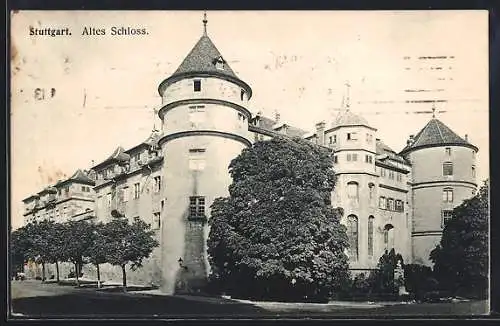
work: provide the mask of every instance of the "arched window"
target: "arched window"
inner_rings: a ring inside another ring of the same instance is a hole
[[[392,224],[386,224],[384,227],[384,246],[386,250],[388,250],[392,248],[393,246],[392,236],[394,227]]]
[[[357,182],[352,181],[347,183],[348,197],[357,199],[358,198],[359,186]]]
[[[374,197],[374,195],[375,185],[373,183],[369,183],[368,185],[369,189],[369,197],[371,201]]]
[[[374,235],[374,216],[369,216],[368,221],[368,254],[369,256],[373,256],[374,252],[374,247],[373,243]]]
[[[349,215],[347,219],[347,223],[348,223],[347,227],[347,231],[349,242],[349,251],[348,249],[350,259],[354,261],[357,261],[358,257],[358,218],[354,215]]]

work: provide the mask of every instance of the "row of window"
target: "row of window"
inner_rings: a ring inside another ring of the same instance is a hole
[[[91,191],[91,187],[87,186],[82,186],[81,189],[82,192],[89,192]]]
[[[196,92],[201,92],[202,86],[202,81],[197,79],[195,79],[193,83],[193,91]],[[240,100],[243,101],[246,99],[246,94],[245,90],[241,89],[240,92]],[[220,68],[219,69],[223,70],[223,66],[219,65]]]
[[[398,212],[404,212],[404,202],[401,200],[391,198],[387,198],[382,196],[379,199],[379,208],[381,209]]]
[[[445,151],[446,156],[450,156],[452,155],[452,151],[451,147],[447,147],[446,146]],[[476,151],[474,150],[472,150],[472,158],[475,159],[476,155]]]
[[[350,141],[353,141],[358,140],[358,133],[356,132],[348,132],[350,133],[346,133],[346,139]],[[334,134],[328,137],[330,145],[338,143],[337,142],[337,136],[338,135]],[[369,133],[366,133],[366,142],[368,143],[372,143],[373,141],[373,135]]]
[[[443,176],[452,176],[454,172],[453,171],[453,163],[451,162],[444,162],[442,167],[443,172]],[[475,178],[476,176],[476,171],[475,166],[472,166],[471,169],[471,174],[472,178]]]
[[[191,196],[189,199],[189,218],[194,219],[201,218],[205,218],[205,196]],[[157,230],[161,228],[161,213],[164,209],[164,202],[162,199],[161,204],[160,212],[155,212],[153,213],[151,226],[153,230]]]
[[[120,201],[124,202],[128,202],[129,200],[129,193],[128,186],[126,186],[118,190],[119,196]],[[134,183],[133,188],[133,199],[139,199],[140,197],[141,192],[140,183]],[[160,192],[161,188],[161,176],[155,176],[154,179],[154,187],[153,191],[156,193]],[[108,193],[107,195],[106,193],[106,204],[109,208],[111,205],[113,195],[112,193]],[[97,200],[100,201],[102,197],[100,195]],[[99,202],[98,205],[100,204]]]
[[[350,153],[346,154],[346,160],[349,162],[354,162],[358,161],[358,154],[356,153]],[[364,162],[367,163],[372,164],[374,161],[373,156],[371,155],[366,154],[365,157]],[[335,164],[337,164],[339,155],[334,155],[334,156],[333,160]]]
[[[359,254],[359,225],[358,218],[354,215],[349,215],[347,218],[347,232],[349,244],[348,252],[349,258],[353,261],[357,261]],[[369,216],[368,220],[367,229],[368,227],[367,242],[368,256],[373,257],[374,253],[374,216]],[[394,229],[392,225],[389,224],[384,227],[383,235],[384,233],[384,245],[387,250],[390,240],[391,235]]]
[[[402,179],[403,174],[392,170],[381,167],[380,172],[380,176],[382,177],[386,177],[391,180],[394,180],[396,177],[396,181],[401,182],[402,182],[403,177]]]

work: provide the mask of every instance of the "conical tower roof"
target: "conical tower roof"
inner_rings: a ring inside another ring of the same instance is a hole
[[[363,117],[354,113],[349,109],[347,109],[339,114],[333,122],[332,124],[332,128],[344,127],[349,126],[365,126],[372,129],[376,129],[369,125],[368,121]]]
[[[414,137],[412,142],[407,145],[401,152],[401,154],[405,154],[414,150],[427,147],[447,146],[445,145],[454,146],[462,146],[469,147],[477,151],[477,147],[471,144],[466,140],[459,136],[441,121],[433,117],[420,132]]]
[[[163,90],[169,85],[181,79],[193,77],[217,77],[225,79],[240,85],[246,92],[249,98],[251,97],[252,93],[250,86],[238,78],[220,52],[207,34],[206,29],[206,17],[203,22],[205,26],[205,31],[201,37],[179,66],[171,76],[166,79],[159,85],[158,90],[161,96],[163,94]]]

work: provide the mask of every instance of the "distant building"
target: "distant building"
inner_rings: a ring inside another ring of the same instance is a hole
[[[56,203],[74,203],[74,207],[60,221],[83,218],[81,212],[93,220],[105,222],[121,216],[131,219],[139,217],[149,223],[156,230],[160,244],[142,269],[128,273],[130,283],[150,283],[161,285],[164,292],[195,291],[202,287],[209,272],[206,247],[210,206],[216,197],[227,196],[231,179],[227,168],[231,160],[252,144],[279,135],[302,137],[334,151],[334,168],[338,178],[332,197],[333,207],[343,207],[344,213],[341,222],[346,225],[350,244],[348,252],[352,272],[366,272],[374,269],[384,251],[393,248],[408,262],[428,263],[429,252],[437,244],[451,209],[473,194],[476,188],[474,167],[477,148],[458,136],[435,117],[411,140],[401,153],[397,153],[376,137],[377,129],[347,108],[330,124],[319,122],[314,132],[310,133],[282,122],[278,113],[273,119],[258,114],[253,117],[247,107],[253,93],[250,86],[238,78],[207,35],[206,31],[176,71],[158,86],[163,105],[158,114],[162,121],[161,131],[153,131],[149,138],[128,150],[118,147],[108,158],[96,165],[86,175],[80,170],[71,178],[24,200],[29,210],[29,220],[50,216],[45,195]],[[121,270],[109,266],[101,268],[104,278],[119,279]],[[69,194],[57,190],[65,185],[72,185]],[[80,201],[93,205],[87,213],[87,206],[81,206]],[[72,201],[64,201],[64,196],[70,196]],[[91,191],[82,191],[90,185]],[[33,206],[38,199],[40,206]]]

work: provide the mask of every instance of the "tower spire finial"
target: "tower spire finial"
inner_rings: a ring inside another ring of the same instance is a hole
[[[435,113],[436,109],[435,106],[435,102],[433,102],[432,109],[432,118],[435,118]]]
[[[350,108],[350,88],[351,86],[348,80],[345,84],[346,88],[346,92],[345,103],[346,110],[349,110]]]
[[[203,21],[204,29],[204,35],[207,35],[207,25],[208,21],[207,18],[207,14],[205,10],[204,13],[204,17]]]

